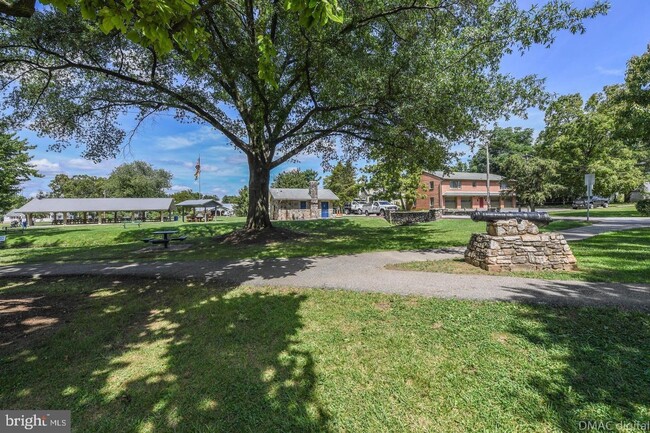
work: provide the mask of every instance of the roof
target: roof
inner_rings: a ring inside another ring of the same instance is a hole
[[[217,201],[210,199],[198,199],[194,200],[186,200],[175,205],[181,207],[221,207],[221,204]]]
[[[169,198],[53,198],[49,199],[34,199],[16,211],[23,213],[71,212],[126,211],[167,211],[172,209],[173,205],[173,199]]]
[[[442,171],[436,171],[430,172],[424,171],[424,173],[428,174],[447,180],[481,180],[485,181],[487,178],[486,173],[460,172],[451,172],[446,174]],[[490,174],[490,180],[500,181],[504,178],[502,176],[494,174]]]
[[[302,201],[311,200],[311,196],[309,194],[309,189],[281,188],[270,188],[270,194],[273,199],[278,200],[297,200]],[[340,200],[330,189],[318,189],[318,200]]]
[[[4,215],[7,217],[16,217],[23,216],[25,215],[17,210],[19,209],[14,209]]]

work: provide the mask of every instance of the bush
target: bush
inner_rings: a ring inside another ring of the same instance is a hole
[[[638,201],[636,204],[636,208],[639,213],[644,216],[650,216],[650,199],[645,199]]]

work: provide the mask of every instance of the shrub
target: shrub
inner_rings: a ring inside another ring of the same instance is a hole
[[[636,208],[639,213],[644,216],[650,216],[650,199],[645,199],[638,201],[636,204]]]

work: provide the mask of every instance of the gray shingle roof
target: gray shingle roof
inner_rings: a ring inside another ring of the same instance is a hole
[[[486,180],[486,173],[457,172],[450,172],[449,174],[445,175],[443,171],[438,171],[428,172],[424,172],[438,177],[449,180]],[[502,176],[494,174],[490,174],[490,180],[500,181],[504,178]]]
[[[181,207],[207,207],[211,208],[216,207],[221,207],[220,203],[214,200],[210,199],[198,199],[194,200],[186,200],[175,205]]]
[[[169,198],[55,198],[51,199],[34,199],[16,211],[23,213],[75,212],[124,211],[170,211],[173,207],[173,199]]]
[[[273,199],[278,200],[293,200],[306,201],[311,200],[308,189],[282,188],[270,188],[270,194]],[[318,199],[327,201],[332,200],[336,201],[340,199],[329,189],[318,189]]]

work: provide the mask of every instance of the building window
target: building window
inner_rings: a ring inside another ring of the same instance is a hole
[[[435,199],[432,197],[430,197],[430,207],[435,207]]]
[[[500,188],[501,190],[505,190],[508,189],[508,185],[507,182],[503,181],[501,181],[500,184]]]
[[[429,189],[432,190],[434,189],[435,185],[434,181],[430,181],[429,184]]]
[[[477,181],[473,181],[472,183],[472,187],[477,187]]]
[[[462,185],[460,180],[451,180],[450,183],[450,188],[453,189],[461,189]]]
[[[307,202],[305,201],[301,201],[300,204],[300,209],[307,209]]]

